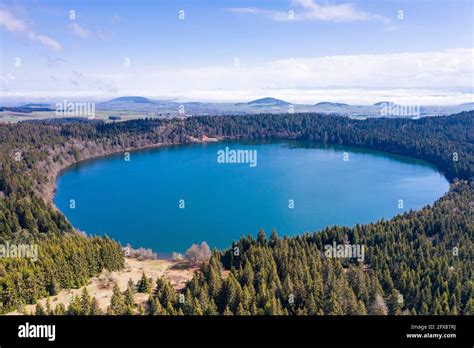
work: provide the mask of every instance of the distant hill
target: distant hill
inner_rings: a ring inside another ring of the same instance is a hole
[[[123,96],[108,101],[102,102],[97,104],[97,108],[101,110],[107,110],[114,111],[121,110],[134,111],[147,112],[154,109],[158,107],[159,102],[140,96]]]
[[[333,102],[320,102],[314,105],[317,107],[342,107],[349,106],[349,104]]]
[[[19,106],[21,108],[49,108],[50,106],[50,104],[44,103],[30,103],[26,104]]]
[[[147,98],[139,96],[123,96],[125,97],[120,97],[110,100],[104,103],[141,103],[141,104],[145,103],[150,104],[154,104],[155,102]]]
[[[21,113],[43,112],[48,112],[53,111],[55,110],[51,108],[50,109],[49,104],[44,104],[46,106],[42,106],[43,104],[24,104],[26,105],[15,107],[10,107],[0,106],[0,111],[7,111]],[[31,105],[37,105],[33,107]]]
[[[465,103],[459,104],[459,106],[470,107],[474,107],[474,102],[467,102],[469,103]]]
[[[263,98],[251,101],[245,104],[255,106],[282,106],[289,105],[290,103],[279,99],[268,97],[264,98]]]
[[[391,105],[394,106],[398,104],[388,101],[380,101],[382,102],[378,102],[372,105],[377,106]]]

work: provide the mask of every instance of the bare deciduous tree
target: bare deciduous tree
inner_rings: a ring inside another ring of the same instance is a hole
[[[203,241],[200,245],[194,244],[187,250],[186,254],[186,258],[188,262],[195,265],[208,260],[209,259],[211,255],[211,251],[207,243]]]
[[[377,294],[374,301],[370,307],[370,313],[376,315],[387,315],[388,313],[388,309],[384,299],[383,298],[380,294]]]

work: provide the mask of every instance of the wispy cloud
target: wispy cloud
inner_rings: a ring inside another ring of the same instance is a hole
[[[83,39],[93,38],[97,38],[103,40],[108,39],[106,38],[110,37],[111,33],[105,30],[101,29],[96,30],[94,31],[86,28],[75,22],[71,24],[70,23],[69,27],[72,31],[74,35]]]
[[[338,22],[361,21],[379,21],[385,24],[390,23],[390,19],[384,16],[367,12],[357,9],[353,3],[337,4],[319,5],[313,0],[293,0],[292,4],[295,8],[288,11],[275,10],[253,7],[243,7],[229,8],[228,10],[235,13],[257,15],[261,15],[276,21],[288,21],[292,20],[299,21],[327,21]]]
[[[90,75],[74,70],[73,70],[69,79],[70,84],[76,88],[79,89],[95,90],[108,93],[109,94],[116,94],[118,90],[114,83],[110,80],[103,79],[100,75]]]
[[[120,23],[122,22],[122,18],[118,13],[114,13],[111,17],[112,23]]]
[[[17,79],[12,75],[8,73],[9,74],[3,75],[0,74],[0,81],[4,82],[6,84],[10,83],[9,82],[9,81],[13,81]]]
[[[51,68],[53,67],[56,68],[67,62],[66,60],[60,57],[54,57],[49,55],[45,55],[45,58],[47,66]]]
[[[20,35],[31,41],[37,42],[48,48],[52,49],[57,51],[62,50],[62,46],[59,42],[52,38],[46,35],[37,33],[30,29],[28,25],[22,20],[17,18],[8,10],[4,8],[0,8],[0,25],[8,31],[8,32]]]
[[[73,33],[75,35],[81,38],[88,38],[92,36],[92,35],[91,31],[83,27],[77,23],[73,23],[69,25],[69,26]]]
[[[14,80],[9,81],[9,87],[13,92],[4,93],[5,96],[30,96],[46,94],[61,96],[66,96],[70,93],[77,96],[113,95],[119,93],[123,95],[136,95],[157,96],[170,98],[181,97],[188,100],[204,100],[225,101],[248,100],[263,96],[270,96],[298,103],[312,103],[323,100],[339,101],[354,104],[368,104],[382,100],[390,100],[401,104],[415,102],[424,105],[457,104],[473,100],[472,81],[474,77],[472,67],[473,48],[458,48],[437,51],[376,54],[324,56],[310,58],[298,57],[265,61],[256,65],[244,64],[236,68],[231,60],[227,65],[176,67],[144,67],[125,72],[121,69],[75,71],[57,75],[58,80],[47,86],[47,70],[30,79],[29,90],[24,90],[24,85]]]

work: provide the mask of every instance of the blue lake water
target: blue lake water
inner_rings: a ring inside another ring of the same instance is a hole
[[[130,153],[130,161],[125,161],[123,154],[88,161],[74,165],[61,174],[57,180],[56,205],[76,228],[91,234],[107,234],[123,244],[130,243],[134,247],[142,246],[159,252],[184,251],[193,243],[207,242],[211,247],[229,247],[232,241],[250,233],[255,236],[262,226],[269,235],[274,227],[280,236],[300,234],[309,231],[313,232],[330,225],[353,225],[390,218],[404,211],[420,208],[432,203],[449,189],[449,183],[433,166],[421,161],[376,152],[345,147],[324,146],[305,142],[226,142],[172,146]],[[227,147],[231,150],[256,150],[256,167],[245,163],[218,163],[218,151]],[[75,208],[70,208],[71,199],[75,201]],[[289,208],[291,199],[295,207]],[[403,209],[398,206],[403,199]]]

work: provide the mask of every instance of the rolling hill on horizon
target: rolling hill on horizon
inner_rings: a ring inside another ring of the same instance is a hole
[[[267,97],[258,99],[245,103],[245,104],[255,106],[283,106],[292,104],[286,101],[271,97]]]
[[[245,102],[216,102],[194,101],[180,101],[176,99],[155,99],[137,95],[133,96],[122,96],[105,101],[95,102],[95,108],[97,112],[97,117],[106,119],[110,116],[118,114],[124,120],[132,118],[157,117],[195,116],[242,115],[269,113],[277,114],[291,112],[290,105],[294,113],[315,113],[332,114],[354,118],[372,118],[383,117],[396,118],[400,117],[413,118],[446,115],[474,109],[474,103],[465,103],[457,105],[431,106],[403,105],[386,100],[377,102],[371,105],[355,105],[339,102],[321,101],[315,104],[305,104],[293,103],[272,97],[266,97]],[[55,112],[57,101],[48,99],[40,100],[24,100],[20,103],[8,103],[0,107],[0,120],[4,119],[14,122],[34,118],[38,119],[58,117]],[[67,102],[86,103],[94,103],[94,101],[83,100],[71,101]],[[411,110],[415,107],[415,112],[406,113],[405,106]]]
[[[141,103],[153,103],[155,102],[145,97],[139,96],[123,96],[121,97],[115,98],[108,101],[107,102],[107,103],[118,102],[122,102]]]
[[[322,101],[324,102],[319,102],[314,105],[314,106],[319,107],[343,107],[350,106],[349,104],[343,103],[334,102]]]

